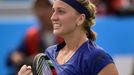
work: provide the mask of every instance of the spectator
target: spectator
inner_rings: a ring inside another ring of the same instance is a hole
[[[134,15],[134,0],[128,0],[128,4],[127,2],[126,5],[123,6],[118,12],[119,15],[124,16],[129,16]],[[125,2],[124,1],[124,3],[125,3]]]
[[[51,6],[52,6],[50,2],[47,0],[36,0],[33,6],[33,10],[38,19],[39,23],[40,23],[38,27],[32,27],[29,29],[28,30],[24,39],[20,45],[20,46],[15,49],[16,50],[10,53],[12,54],[9,54],[9,56],[7,60],[7,64],[8,68],[9,66],[14,68],[16,69],[15,72],[8,74],[11,75],[16,75],[18,71],[19,70],[21,65],[26,64],[30,65],[32,60],[33,56],[37,54],[37,53],[44,52],[45,48],[57,42],[58,41],[54,41],[56,40],[60,41],[62,39],[56,38],[54,38],[53,34],[51,32],[52,29],[51,29],[52,24],[50,20],[51,14]]]

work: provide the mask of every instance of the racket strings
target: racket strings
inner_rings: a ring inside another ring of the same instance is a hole
[[[37,66],[36,70],[37,68],[37,73],[40,75],[41,75],[42,71],[42,69],[43,63],[42,65],[43,59],[40,59],[38,62]]]
[[[50,59],[45,55],[47,54],[41,53],[37,54],[34,58],[33,63],[33,74],[36,75],[53,75],[53,72],[51,68],[52,68],[51,65],[52,67],[52,62],[51,64]]]
[[[46,69],[43,68],[47,67],[45,61],[42,59],[44,58],[40,59],[38,63],[39,65],[37,69],[39,71],[37,72],[39,75],[43,74],[43,71],[46,71],[47,73]]]
[[[43,60],[46,58],[41,57],[43,58],[40,58],[39,62],[38,60],[37,73],[40,75],[53,75],[51,73],[51,69],[49,67],[49,63],[48,65],[47,60]]]

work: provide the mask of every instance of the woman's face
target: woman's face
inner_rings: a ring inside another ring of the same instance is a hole
[[[56,35],[66,35],[72,33],[77,27],[76,23],[77,21],[78,16],[79,16],[77,11],[70,6],[64,2],[59,0],[55,0],[53,6],[53,13],[51,17],[51,18],[53,25],[53,33]]]

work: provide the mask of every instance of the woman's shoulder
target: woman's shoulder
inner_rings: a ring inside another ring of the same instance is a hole
[[[51,52],[49,53],[54,52],[58,52],[59,50],[65,46],[65,42],[64,41],[55,45],[50,46],[44,51],[47,52]]]
[[[89,49],[85,51],[87,52],[83,53],[87,55],[85,56],[84,56],[86,64],[87,62],[88,64],[87,63],[88,67],[89,68],[94,68],[93,73],[96,73],[93,75],[95,75],[107,65],[111,63],[114,63],[113,58],[111,56],[106,50],[94,43],[95,44],[90,44],[91,48],[87,48]],[[89,63],[90,61],[90,65]]]
[[[104,54],[108,54],[108,52],[103,48],[97,44],[95,43],[97,42],[91,41],[90,40],[88,47],[89,45],[88,49],[88,52],[93,55],[99,55]]]
[[[101,48],[95,48],[91,53],[91,57],[94,59],[106,59],[104,58],[108,59],[113,60],[110,54],[105,50]]]
[[[100,59],[104,59],[108,60],[113,61],[113,60],[110,54],[104,49],[98,45],[94,42],[89,42],[88,47],[88,49],[84,52],[84,56],[85,54],[87,59],[91,59],[91,60],[95,59],[99,60]]]
[[[51,45],[53,46],[49,46],[45,51],[45,53],[49,53],[47,52],[51,53],[55,51],[57,47],[57,45]]]
[[[53,45],[51,46],[50,46],[46,49],[44,53],[52,60],[54,60],[56,52],[57,46],[58,45]]]

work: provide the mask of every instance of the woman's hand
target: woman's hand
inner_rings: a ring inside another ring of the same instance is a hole
[[[31,66],[29,66],[23,65],[18,73],[18,75],[33,75]]]

